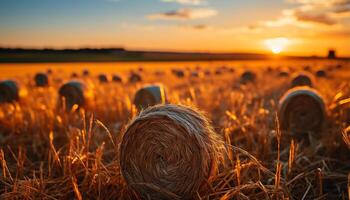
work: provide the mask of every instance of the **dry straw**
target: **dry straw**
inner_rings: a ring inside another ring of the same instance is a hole
[[[216,174],[218,167],[223,160],[224,155],[224,144],[221,138],[216,134],[205,116],[194,108],[178,105],[167,104],[150,107],[142,112],[134,119],[130,123],[124,132],[120,148],[120,160],[121,172],[128,184],[143,197],[147,199],[192,199],[196,195],[199,188],[203,189],[213,175]]]

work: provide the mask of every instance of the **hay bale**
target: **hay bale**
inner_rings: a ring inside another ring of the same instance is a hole
[[[143,81],[142,80],[142,78],[140,74],[133,72],[132,72],[129,77],[129,82],[131,83],[135,83]]]
[[[280,124],[282,129],[299,133],[300,132],[304,132],[317,131],[321,129],[325,121],[326,115],[325,104],[323,99],[321,95],[315,90],[311,88],[305,86],[303,87],[296,87],[291,89],[286,92],[279,102],[279,116]]]
[[[241,73],[240,82],[242,84],[246,84],[250,82],[254,82],[256,79],[256,74],[254,72],[250,71],[245,71],[242,75]]]
[[[190,75],[192,75],[190,76],[196,78],[200,77],[200,75],[198,71],[192,71]]]
[[[44,87],[49,85],[49,78],[47,74],[43,73],[37,73],[34,77],[35,85],[38,87]]]
[[[134,103],[138,110],[144,109],[150,106],[153,106],[158,104],[162,104],[166,103],[166,94],[163,85],[159,84],[157,85],[148,85],[141,88],[136,92],[134,102]]]
[[[321,69],[317,71],[316,71],[315,75],[318,77],[326,77],[326,71]]]
[[[109,81],[109,79],[107,75],[105,74],[99,74],[98,77],[99,82],[102,83],[108,83]]]
[[[90,74],[89,70],[85,69],[84,69],[82,73],[84,77],[85,76],[89,76]]]
[[[216,174],[218,167],[223,159],[224,155],[224,148],[222,139],[216,134],[207,119],[198,111],[192,108],[178,105],[165,104],[151,107],[143,111],[134,119],[129,124],[123,134],[122,141],[120,147],[120,163],[122,175],[128,184],[143,197],[149,199],[193,199],[197,191],[207,183],[212,176]]]
[[[283,69],[279,71],[278,76],[281,77],[288,77],[289,76],[289,72],[286,70]]]
[[[69,81],[60,87],[59,92],[60,102],[60,106],[65,106],[66,110],[67,111],[71,111],[74,105],[77,105],[78,107],[79,108],[88,106],[93,96],[93,93],[90,87],[86,84],[80,81]]]
[[[115,82],[121,83],[122,81],[122,77],[116,74],[115,73],[112,77],[112,81]]]
[[[47,68],[47,74],[49,74],[49,75],[53,74],[53,70],[49,68],[48,70]]]
[[[302,72],[294,75],[291,82],[291,87],[294,88],[292,87],[302,86],[306,86],[313,87],[314,79],[313,75],[307,72]]]
[[[179,78],[181,78],[185,77],[185,72],[182,70],[174,69],[173,68],[172,73]]]
[[[13,80],[4,80],[0,82],[0,103],[11,103],[17,101],[19,101],[20,97],[20,90],[19,86],[17,82]]]
[[[78,74],[75,72],[74,71],[71,75],[71,78],[78,78]]]

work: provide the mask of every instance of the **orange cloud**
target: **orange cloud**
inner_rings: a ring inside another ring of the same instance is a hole
[[[185,9],[181,9],[173,11],[157,13],[152,14],[148,16],[149,19],[154,20],[188,20],[193,19],[208,18],[217,15],[217,11],[213,9],[207,8],[203,8],[191,9],[187,8]]]

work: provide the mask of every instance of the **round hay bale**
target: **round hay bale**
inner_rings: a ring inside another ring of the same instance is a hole
[[[242,75],[241,73],[240,82],[242,84],[246,84],[250,82],[254,82],[256,79],[256,74],[251,71],[245,71]]]
[[[193,199],[199,189],[204,186],[209,182],[211,177],[216,174],[218,167],[223,160],[224,154],[224,144],[221,138],[216,134],[205,116],[195,109],[179,105],[165,104],[151,107],[143,111],[134,119],[129,124],[123,134],[122,141],[120,147],[120,163],[122,175],[128,184],[143,197],[149,199]]]
[[[48,70],[47,68],[47,74],[53,74],[53,70],[49,68]]]
[[[326,77],[326,71],[321,69],[317,71],[315,72],[317,73],[315,73],[317,77]]]
[[[204,73],[206,76],[210,76],[211,75],[211,71],[209,70],[205,70]]]
[[[84,69],[82,73],[84,77],[85,76],[89,76],[90,74],[89,70],[85,69]]]
[[[153,106],[158,104],[162,104],[166,103],[166,94],[163,85],[160,84],[156,85],[148,85],[141,88],[136,92],[134,102],[138,110],[145,109],[150,106]]]
[[[280,72],[279,70],[278,76],[281,77],[288,77],[289,76],[289,72],[286,70],[281,70]]]
[[[88,87],[88,85],[80,81],[69,81],[60,87],[59,91],[60,101],[60,106],[65,106],[65,107],[67,111],[71,111],[71,110],[75,104],[79,107],[77,108],[83,107],[87,107],[93,96],[93,92],[92,92],[91,88]]]
[[[122,77],[116,74],[115,73],[112,77],[112,81],[115,82],[121,83],[122,81]]]
[[[220,69],[216,69],[215,72],[216,75],[220,75],[223,74],[222,70]]]
[[[291,83],[291,87],[294,88],[292,87],[302,86],[306,86],[313,87],[314,80],[312,79],[314,79],[312,75],[313,74],[311,74],[307,72],[301,72],[303,73],[298,73],[293,76]]]
[[[129,77],[129,82],[131,83],[135,83],[143,81],[142,80],[141,74],[140,76],[138,73],[136,73],[132,72]]]
[[[192,71],[191,73],[191,77],[197,78],[201,76],[200,75],[198,71]]]
[[[316,131],[321,129],[325,121],[326,115],[325,104],[323,99],[321,95],[315,90],[306,86],[302,87],[296,87],[291,89],[286,92],[279,102],[279,117],[280,123],[282,130],[286,130],[296,132],[301,132]]]
[[[173,72],[173,74],[179,78],[183,78],[185,76],[185,72],[183,70],[179,70],[175,69],[171,72]]]
[[[311,72],[311,66],[308,65],[304,66],[303,70],[304,69],[306,71]]]
[[[34,77],[35,85],[38,87],[44,87],[49,85],[49,78],[47,74],[43,73],[37,73]]]
[[[20,98],[20,90],[19,86],[17,82],[13,80],[4,80],[0,82],[0,103],[11,103],[19,100]]]
[[[108,76],[104,74],[99,74],[98,77],[99,82],[102,83],[108,83],[109,81]]]
[[[75,72],[74,71],[71,75],[71,78],[78,78],[78,74]]]

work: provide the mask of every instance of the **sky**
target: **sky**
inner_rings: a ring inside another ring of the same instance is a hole
[[[289,55],[326,55],[329,48],[336,49],[339,56],[350,56],[350,0],[203,0],[0,0],[0,47],[48,48],[121,47],[131,50],[195,51],[204,52],[230,52],[279,53]]]

